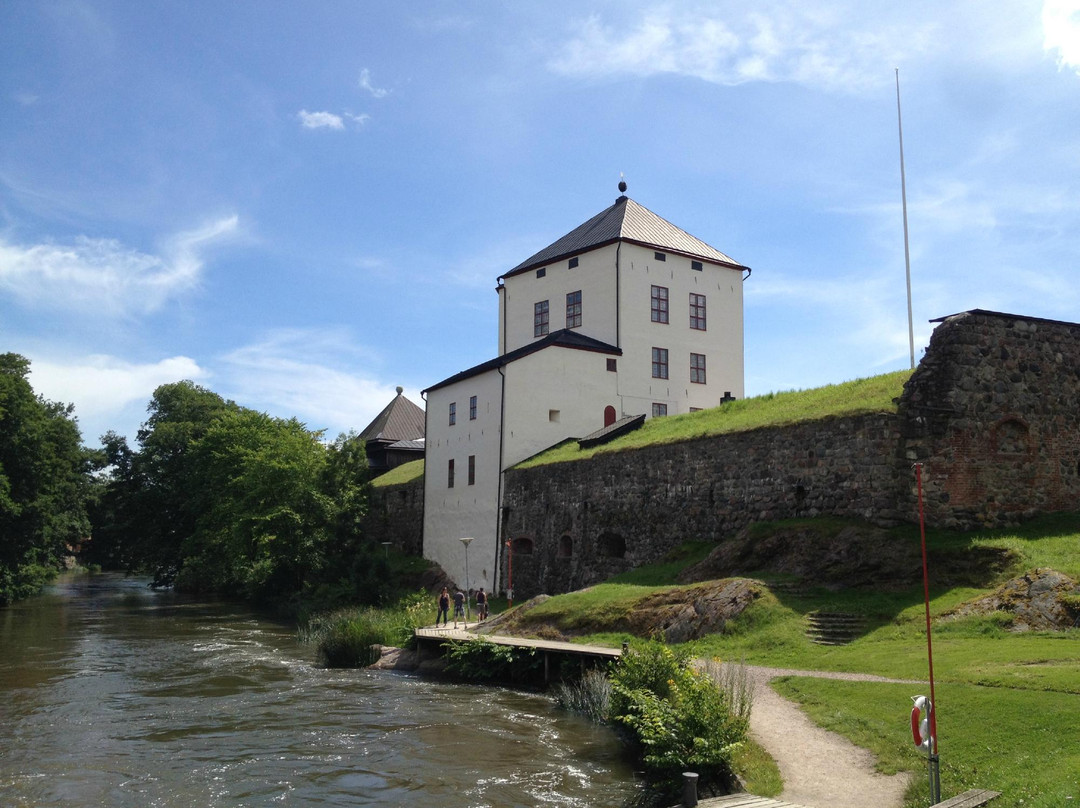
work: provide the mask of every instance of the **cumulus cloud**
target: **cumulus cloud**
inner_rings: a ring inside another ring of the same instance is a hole
[[[302,110],[296,114],[303,127],[309,129],[323,129],[344,130],[344,122],[342,117],[336,114],[327,111],[309,112],[306,110]]]
[[[928,32],[915,25],[889,23],[877,18],[863,27],[840,9],[807,7],[805,3],[778,3],[756,5],[748,12],[728,6],[663,6],[651,9],[638,19],[608,23],[596,15],[574,22],[576,34],[558,50],[548,64],[552,71],[566,75],[608,77],[621,75],[644,76],[667,73],[690,76],[721,85],[736,85],[754,81],[793,82],[842,91],[859,91],[880,85],[887,77],[881,61],[924,48]]]
[[[238,218],[231,216],[192,230],[179,233],[167,239],[158,254],[145,253],[127,246],[116,240],[80,236],[68,245],[49,243],[30,245],[13,244],[0,236],[0,294],[6,293],[30,308],[62,310],[110,316],[151,313],[167,301],[198,286],[204,264],[203,253],[210,245],[237,230]]]
[[[49,400],[74,404],[85,442],[91,446],[106,432],[112,430],[125,435],[133,442],[139,426],[145,419],[146,409],[154,390],[162,384],[184,380],[201,381],[210,374],[194,360],[185,356],[172,357],[149,363],[137,363],[107,355],[92,355],[85,357],[66,357],[62,360],[34,358],[31,367],[31,381],[35,391]]]
[[[1080,0],[1046,0],[1043,6],[1042,17],[1044,40],[1044,50],[1055,54],[1059,69],[1071,69],[1080,74]]]
[[[388,95],[390,91],[386,89],[375,87],[371,82],[370,71],[366,68],[361,70],[360,78],[358,83],[360,87],[371,94],[375,98],[379,99]]]
[[[348,333],[339,329],[280,329],[266,334],[260,341],[233,351],[222,357],[219,375],[228,379],[228,396],[247,406],[266,408],[274,415],[281,417],[296,416],[312,429],[325,429],[329,438],[352,429],[360,431],[396,396],[395,385],[376,381],[371,373],[361,368],[378,364],[378,358],[351,343]],[[406,393],[414,402],[421,403],[419,391],[406,389]]]

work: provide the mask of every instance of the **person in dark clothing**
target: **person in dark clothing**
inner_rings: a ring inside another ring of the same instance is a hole
[[[487,616],[487,596],[482,586],[477,592],[476,597],[478,620],[484,620]]]
[[[455,629],[458,627],[457,625],[459,614],[464,622],[465,621],[464,625],[467,629],[467,622],[464,603],[465,603],[465,594],[459,589],[455,591],[454,598],[454,607]]]
[[[444,586],[438,598],[438,612],[436,622],[436,628],[439,624],[439,619],[441,616],[444,627],[447,623],[449,614],[450,598],[447,587]]]

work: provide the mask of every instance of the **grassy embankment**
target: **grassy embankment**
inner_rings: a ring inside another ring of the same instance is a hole
[[[1038,520],[1014,530],[965,534],[934,532],[927,539],[932,582],[936,554],[947,553],[955,564],[957,549],[1009,551],[1010,567],[978,585],[949,587],[932,584],[930,593],[943,794],[950,795],[974,786],[1003,791],[996,805],[1035,808],[1065,805],[1067,797],[1080,801],[1080,631],[1011,633],[1006,613],[946,620],[943,613],[992,589],[1003,580],[1033,568],[1050,567],[1080,579],[1080,515],[1068,514]],[[724,632],[690,643],[694,655],[786,668],[871,673],[898,679],[927,680],[925,617],[921,584],[893,591],[865,590],[830,591],[810,586],[793,595],[781,588],[762,597]],[[813,720],[877,754],[881,772],[913,771],[919,774],[908,796],[907,805],[926,805],[925,760],[911,744],[908,721],[912,695],[929,692],[926,684],[885,684],[792,677],[778,680],[779,692],[801,703]],[[602,629],[622,622],[644,597],[674,584],[673,571],[700,557],[704,549],[698,544],[682,560],[637,570],[587,590],[554,597],[528,614],[529,623],[552,625],[587,642],[617,644],[630,637]],[[806,613],[841,610],[868,616],[867,632],[847,646],[815,646],[804,634]],[[893,530],[894,541],[919,542],[916,528]],[[790,579],[760,571],[754,576],[767,583],[790,583]]]

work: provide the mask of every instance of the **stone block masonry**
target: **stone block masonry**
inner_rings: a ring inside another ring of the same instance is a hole
[[[423,484],[422,477],[412,481],[391,486],[371,487],[369,497],[369,507],[362,529],[377,542],[390,542],[395,549],[407,554],[418,556],[422,555]]]
[[[718,542],[756,521],[831,515],[856,518],[886,526],[918,520],[914,465],[921,462],[927,524],[956,529],[1009,525],[1047,511],[1080,510],[1080,324],[974,310],[941,319],[920,364],[906,384],[896,412],[834,418],[596,456],[592,459],[505,472],[501,531],[513,545],[513,574],[516,599],[580,588],[642,564],[654,562],[688,539]],[[418,483],[384,489],[372,498],[371,523],[407,551],[419,553],[423,487]]]

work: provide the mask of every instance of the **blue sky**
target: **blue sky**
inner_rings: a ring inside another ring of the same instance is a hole
[[[73,403],[88,445],[110,428],[133,437],[156,385],[187,378],[251,408],[299,419],[329,435],[364,427],[402,385],[417,403],[421,389],[496,354],[496,277],[612,203],[624,172],[632,199],[754,269],[745,286],[746,394],[814,387],[909,366],[894,68],[900,67],[917,356],[929,339],[931,319],[975,307],[1080,322],[1080,0],[985,2],[546,2],[139,2],[10,0],[0,4],[0,349],[29,357],[34,388],[49,399]]]

